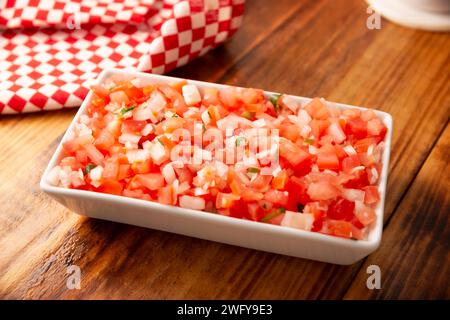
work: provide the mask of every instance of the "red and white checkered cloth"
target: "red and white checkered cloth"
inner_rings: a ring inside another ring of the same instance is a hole
[[[161,74],[183,65],[218,45],[234,34],[241,24],[245,0],[59,0],[0,0],[0,114],[31,112],[79,106],[86,95],[90,84],[103,69],[112,67],[136,69]]]

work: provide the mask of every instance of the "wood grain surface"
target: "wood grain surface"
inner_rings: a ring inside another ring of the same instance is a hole
[[[450,131],[448,124],[450,109],[450,35],[406,29],[383,20],[381,29],[370,30],[366,27],[367,5],[363,0],[276,0],[247,0],[244,24],[232,40],[188,65],[175,71],[171,75],[194,79],[253,87],[305,96],[322,96],[329,100],[379,109],[391,113],[394,119],[394,132],[385,215],[385,230],[380,248],[367,258],[351,266],[338,266],[241,248],[148,229],[81,217],[64,208],[39,190],[38,182],[43,171],[76,110],[69,110],[17,116],[3,116],[0,121],[0,297],[8,299],[105,299],[132,299],[137,298],[180,299],[283,299],[450,298],[450,269],[449,189]],[[369,265],[378,265],[382,273],[381,290],[370,290],[366,287],[367,269]],[[81,290],[69,290],[66,285],[69,265],[78,265],[82,271]]]

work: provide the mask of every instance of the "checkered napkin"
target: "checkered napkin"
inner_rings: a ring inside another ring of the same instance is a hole
[[[218,45],[233,35],[241,24],[245,0],[59,0],[0,0],[0,114],[22,113],[79,106],[86,95],[90,85],[104,68],[127,68],[161,74],[183,65]]]

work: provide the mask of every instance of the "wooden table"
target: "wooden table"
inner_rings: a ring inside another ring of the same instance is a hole
[[[450,106],[450,35],[405,29],[382,19],[381,29],[370,30],[366,27],[367,5],[363,0],[314,1],[278,0],[247,0],[247,11],[243,27],[231,41],[187,66],[176,71],[171,75],[208,81],[261,88],[305,96],[322,96],[329,100],[379,109],[391,113],[394,119],[394,133],[386,207],[384,232],[381,247],[367,258],[351,266],[338,266],[241,248],[148,229],[80,217],[61,206],[40,191],[37,182],[76,110],[3,117],[0,122],[0,297],[13,299],[72,298],[92,299],[103,298],[166,298],[283,299],[450,298],[450,229],[449,225],[450,201],[450,129],[448,125]],[[70,264],[81,267],[81,290],[70,290],[66,288],[67,268]],[[366,285],[369,265],[378,265],[381,270],[381,290],[369,290]]]

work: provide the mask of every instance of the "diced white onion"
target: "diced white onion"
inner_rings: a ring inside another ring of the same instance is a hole
[[[50,170],[47,176],[47,182],[52,185],[55,186],[59,185],[60,180],[59,175],[60,177],[61,168],[60,166],[56,166]]]
[[[357,166],[353,168],[350,172],[350,174],[356,173],[358,171],[363,170],[366,168],[363,166]]]
[[[210,114],[209,116],[208,110],[206,110],[201,114],[201,118],[205,125],[208,125],[211,121]]]
[[[342,196],[349,201],[362,201],[363,203],[365,196],[365,192],[361,190],[357,189],[348,189],[344,188],[342,191]]]
[[[266,126],[266,122],[265,119],[260,119],[256,120],[252,122],[254,127],[261,128]]]
[[[343,146],[343,150],[347,153],[347,155],[351,156],[353,155],[357,155],[357,153],[353,146],[349,145],[348,145],[344,147]]]
[[[288,95],[283,95],[282,98],[282,103],[288,107],[292,112],[296,113],[297,110],[300,106],[301,105],[290,96]]]
[[[141,137],[140,135],[137,135],[129,133],[123,133],[119,138],[119,142],[123,144],[126,144],[127,142],[133,144],[137,144],[139,141]]]
[[[221,161],[217,161],[217,159],[214,163],[214,166],[216,170],[216,173],[219,177],[224,178],[227,176],[229,168],[228,167],[228,166]]]
[[[314,216],[313,214],[305,213],[301,213],[289,211],[286,211],[284,215],[282,222],[281,220],[281,225],[284,226],[303,230],[310,231],[312,228],[314,221]]]
[[[141,131],[141,134],[144,136],[146,136],[152,133],[154,129],[152,124],[148,123],[148,125],[147,123]]]
[[[176,179],[175,171],[174,170],[171,164],[169,163],[162,168],[162,174],[166,182],[169,184],[173,183]]]
[[[335,142],[339,144],[346,140],[346,136],[340,125],[337,123],[332,123],[327,129],[328,134],[332,137]]]
[[[95,186],[93,187],[98,187],[101,185],[101,181],[103,172],[103,167],[99,165],[100,166],[97,166],[90,171],[89,174],[91,181],[91,185]]]
[[[197,210],[203,210],[205,207],[205,200],[202,198],[184,195],[179,197],[179,203],[180,207],[185,208]]]
[[[187,84],[189,85],[184,85],[182,88],[182,93],[186,104],[190,105],[194,105],[200,102],[201,102],[201,96],[196,86],[192,84]]]
[[[319,150],[315,146],[309,145],[308,148],[309,153],[313,155],[314,155],[318,154]]]
[[[144,161],[148,160],[150,157],[150,153],[148,150],[144,149],[136,149],[132,150],[128,150],[126,153],[127,158],[129,163],[131,163],[131,164],[135,162]]]
[[[158,165],[165,161],[167,158],[166,150],[162,144],[158,142],[154,142],[151,146],[150,151],[151,158],[152,158],[154,163]]]

